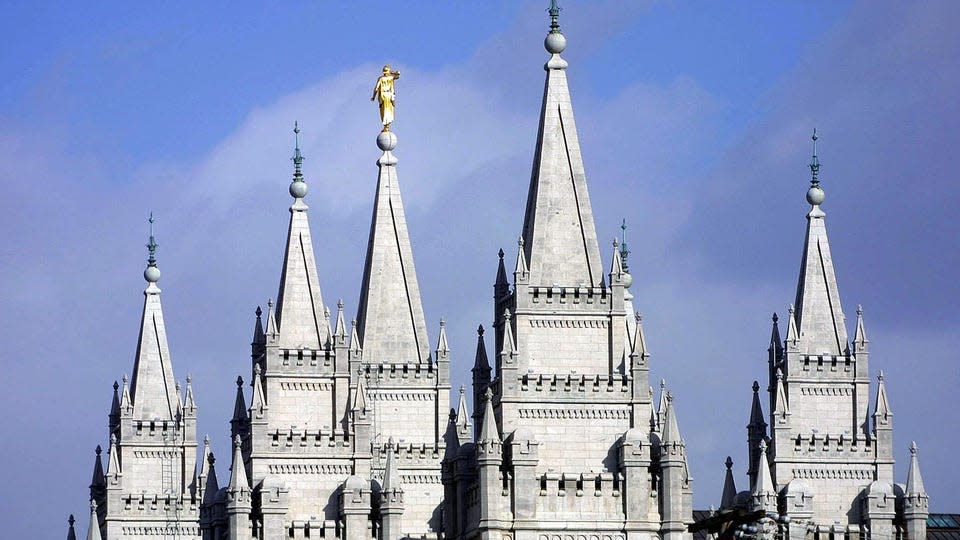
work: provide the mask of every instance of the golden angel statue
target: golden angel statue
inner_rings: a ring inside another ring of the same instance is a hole
[[[391,125],[394,120],[395,100],[395,80],[399,79],[400,75],[400,71],[393,71],[389,65],[384,65],[382,74],[378,79],[370,100],[379,99],[380,113],[381,119],[383,126],[383,131],[389,131]]]

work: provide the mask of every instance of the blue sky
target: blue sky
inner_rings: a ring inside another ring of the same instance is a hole
[[[521,224],[543,83],[545,1],[315,3],[180,3],[148,8],[122,3],[5,4],[0,67],[0,176],[5,194],[0,249],[0,323],[5,328],[0,453],[9,486],[0,505],[10,537],[62,535],[68,512],[84,516],[94,447],[105,442],[112,382],[132,369],[142,298],[147,213],[156,212],[164,306],[176,376],[193,375],[201,428],[224,453],[237,373],[246,377],[254,308],[276,294],[286,229],[293,120],[300,120],[321,286],[328,303],[342,296],[349,316],[355,313],[375,179],[377,113],[368,96],[380,65],[389,61],[405,73],[398,87],[399,172],[432,341],[441,315],[448,323],[455,383],[467,383],[478,323],[488,324],[497,249],[512,252]],[[828,226],[848,327],[858,304],[864,305],[874,373],[883,368],[895,417],[896,477],[905,480],[909,441],[916,439],[934,511],[960,511],[952,449],[956,447],[960,337],[956,160],[960,139],[959,4],[874,2],[575,2],[562,2],[570,82],[599,235],[612,237],[627,218],[636,305],[643,310],[654,379],[668,379],[695,474],[695,506],[705,508],[719,499],[725,457],[732,454],[742,483],[751,382],[764,374],[770,315],[793,301],[803,238],[810,131],[818,127]]]

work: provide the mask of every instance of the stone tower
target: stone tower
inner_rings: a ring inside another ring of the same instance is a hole
[[[723,508],[743,506],[778,512],[790,516],[789,537],[806,538],[813,534],[850,535],[872,534],[885,539],[905,528],[910,538],[924,538],[925,510],[906,518],[904,488],[893,481],[893,418],[881,371],[871,407],[869,364],[869,349],[862,309],[858,308],[853,342],[849,342],[821,204],[826,197],[819,181],[819,165],[815,135],[811,165],[812,181],[806,197],[811,208],[807,215],[807,226],[795,303],[789,308],[785,340],[781,340],[778,319],[775,314],[768,354],[769,434],[758,393],[759,385],[754,381],[748,436],[750,490],[733,500],[725,484]],[[926,508],[926,492],[914,485],[916,507]],[[918,466],[914,450],[911,469]]]
[[[158,246],[151,231],[148,245],[149,257],[144,276],[147,284],[138,343],[131,380],[124,376],[122,387],[114,382],[113,400],[109,420],[109,454],[105,472],[101,460],[101,448],[97,447],[91,491],[91,520],[89,537],[114,539],[131,538],[199,538],[198,516],[199,502],[195,472],[197,443],[196,432],[197,408],[189,375],[186,380],[185,394],[181,399],[181,389],[173,374],[172,361],[168,345],[158,284],[160,274],[155,255]]]
[[[566,76],[567,62],[560,56],[566,45],[558,23],[559,10],[554,2],[550,8],[551,26],[544,44],[549,54],[543,103],[522,233],[519,240],[512,284],[508,282],[502,252],[494,291],[495,369],[491,372],[481,329],[473,373],[479,429],[476,441],[463,443],[453,453],[460,413],[451,414],[444,479],[447,490],[445,526],[446,537],[531,540],[561,539],[687,538],[686,526],[691,520],[691,481],[672,397],[664,390],[660,410],[653,409],[646,344],[639,316],[635,317],[630,292],[631,276],[626,272],[616,240],[607,274],[603,268]]]
[[[449,405],[449,350],[442,321],[435,356],[431,354],[398,181],[395,134],[386,130],[376,139],[382,153],[377,163],[379,172],[357,320],[347,327],[343,301],[338,302],[335,321],[323,303],[305,201],[307,190],[298,141],[294,154],[294,177],[289,189],[293,201],[277,304],[269,303],[265,328],[258,307],[252,346],[252,390],[248,407],[240,378],[231,427],[236,446],[230,485],[204,503],[202,525],[209,538],[262,539],[325,537],[351,539],[419,537],[440,532],[443,491],[440,475],[443,420]]]

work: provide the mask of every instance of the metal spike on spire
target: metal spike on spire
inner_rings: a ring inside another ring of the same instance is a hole
[[[563,9],[558,6],[557,0],[551,0],[550,5],[548,12],[551,20],[550,29],[550,33],[559,33],[561,32],[558,20],[560,12]]]
[[[301,168],[304,157],[301,152],[299,144],[299,134],[300,132],[297,121],[295,121],[295,126],[293,131],[295,135],[295,149],[293,157],[291,158],[295,165],[294,180],[297,181],[302,181],[302,173]]]
[[[812,174],[811,185],[815,187],[819,187],[819,181],[818,177],[820,166],[817,154],[817,142],[818,138],[816,132],[816,128],[814,128],[812,137],[813,145],[813,151],[811,161],[809,165]]]
[[[628,263],[627,262],[630,251],[627,244],[625,237],[625,232],[627,229],[626,221],[624,217],[620,229],[621,227],[622,232],[620,246],[620,252],[622,268],[624,273],[629,273]]]
[[[146,245],[149,254],[148,263],[151,266],[156,266],[156,252],[159,245],[156,243],[154,234],[153,225],[155,223],[155,219],[152,211],[151,211],[148,219],[149,227],[149,239]]]

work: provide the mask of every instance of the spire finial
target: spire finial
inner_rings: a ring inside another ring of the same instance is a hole
[[[819,176],[820,164],[817,153],[817,141],[818,139],[815,128],[812,136],[813,146],[813,151],[811,161],[809,165],[811,172],[811,186],[808,191],[806,197],[809,204],[816,206],[821,205],[825,197],[824,190],[820,187]]]
[[[725,463],[727,469],[730,470],[732,469],[733,465],[734,464],[732,459],[731,456],[727,456]]]
[[[911,455],[916,455],[918,450],[918,447],[915,441],[912,441],[910,446],[909,448]]]
[[[144,273],[144,277],[147,282],[152,284],[157,282],[160,278],[160,272],[157,266],[156,253],[159,246],[155,239],[153,226],[155,222],[155,218],[151,210],[148,218],[149,228],[149,238],[146,246],[149,254],[147,262],[148,266]]]
[[[754,394],[757,394],[759,390],[760,386],[757,380],[753,381],[752,388]]]
[[[551,0],[550,6],[548,10],[551,22],[549,32],[544,42],[545,49],[552,55],[558,55],[566,48],[566,40],[560,29],[558,20],[561,9],[556,0]],[[547,67],[562,69],[566,67],[566,62],[561,61],[559,62],[549,62]]]
[[[627,262],[630,252],[625,238],[625,234],[627,227],[625,218],[623,218],[622,223],[620,227],[622,231],[621,237],[620,248],[621,263],[622,267],[624,273],[629,273],[628,263]]]
[[[301,199],[307,194],[307,185],[303,178],[302,169],[302,163],[304,159],[299,146],[299,134],[300,132],[297,120],[293,131],[295,135],[295,148],[293,157],[291,158],[294,163],[295,168],[292,182],[289,188],[290,195],[297,199]]]
[[[563,9],[558,6],[557,0],[551,0],[549,9],[548,10],[551,22],[550,25],[550,33],[556,34],[561,32],[558,20],[560,12]]]

